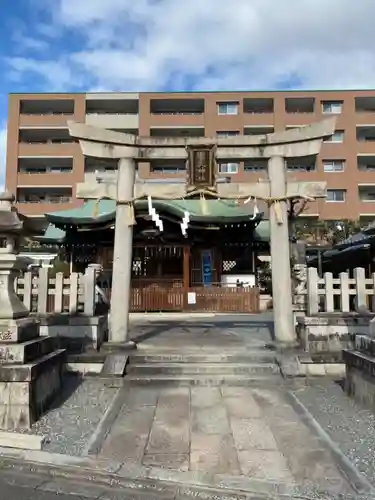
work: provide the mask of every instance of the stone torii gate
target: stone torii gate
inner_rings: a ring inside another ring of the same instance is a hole
[[[179,199],[198,196],[224,199],[247,200],[252,198],[265,200],[269,206],[274,320],[275,324],[275,341],[292,345],[295,341],[295,329],[293,317],[288,218],[288,200],[297,199],[314,200],[325,196],[326,183],[287,181],[285,158],[317,155],[321,147],[322,139],[331,136],[335,129],[335,117],[308,126],[260,136],[239,136],[227,138],[167,138],[145,137],[116,132],[80,123],[68,122],[70,136],[79,140],[84,156],[118,159],[118,173],[116,182],[81,183],[77,185],[77,197],[85,199],[111,199],[116,201],[116,210],[111,306],[110,342],[125,344],[129,342],[128,323],[130,304],[133,232],[135,221],[133,201],[151,196],[156,199]],[[216,160],[245,160],[251,158],[268,158],[268,180],[255,183],[221,183],[216,174]],[[185,183],[158,184],[136,179],[136,162],[158,159],[173,159],[188,160],[188,175]]]

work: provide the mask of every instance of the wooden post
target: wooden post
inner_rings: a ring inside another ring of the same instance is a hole
[[[187,295],[190,287],[190,247],[186,245],[183,249],[183,280],[184,308],[188,307]]]

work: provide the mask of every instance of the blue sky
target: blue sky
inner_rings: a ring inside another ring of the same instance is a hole
[[[7,93],[13,92],[34,92],[136,90],[235,90],[301,88],[318,89],[357,88],[375,88],[375,31],[372,26],[375,15],[375,0],[230,0],[87,0],[1,0],[0,58],[1,78],[0,85],[0,157],[3,164]]]

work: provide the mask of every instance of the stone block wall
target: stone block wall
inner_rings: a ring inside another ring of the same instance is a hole
[[[297,317],[297,333],[301,346],[305,352],[308,352],[312,359],[318,361],[339,362],[343,362],[342,353],[343,349],[353,349],[355,346],[355,340],[357,335],[366,335],[369,330],[369,326],[370,322],[375,316],[374,314],[362,315],[355,313],[320,313],[319,315],[313,316]]]
[[[354,349],[344,351],[343,356],[345,362],[346,374],[345,389],[348,395],[352,397],[359,402],[375,409],[375,339],[366,335],[359,335],[356,339]]]

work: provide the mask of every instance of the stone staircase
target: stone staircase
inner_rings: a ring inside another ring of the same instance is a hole
[[[254,386],[280,383],[281,379],[279,368],[275,361],[275,354],[271,351],[262,348],[241,352],[236,351],[224,353],[188,350],[182,353],[161,351],[153,348],[140,349],[130,356],[129,363],[126,370],[125,380],[134,384],[144,385],[149,384],[157,384],[177,386],[195,385],[210,386],[228,385],[233,386]]]

